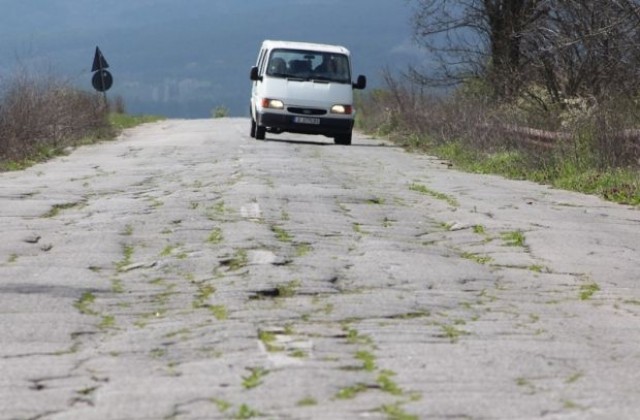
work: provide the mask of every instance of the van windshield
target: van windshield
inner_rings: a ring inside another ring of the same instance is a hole
[[[344,54],[312,51],[285,49],[275,49],[271,53],[267,67],[266,75],[273,77],[306,80],[317,80],[341,83],[351,83],[351,77],[348,57]]]

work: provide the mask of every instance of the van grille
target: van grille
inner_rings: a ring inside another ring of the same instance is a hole
[[[306,108],[294,107],[287,107],[288,111],[295,114],[308,115],[324,115],[328,112],[327,111],[323,109]]]

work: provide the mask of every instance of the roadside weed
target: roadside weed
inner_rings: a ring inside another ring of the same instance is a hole
[[[112,279],[112,292],[115,293],[122,293],[124,292],[124,288],[122,280],[115,278],[116,279]]]
[[[229,402],[221,399],[213,398],[210,400],[215,404],[219,411],[224,413],[232,407],[232,404]]]
[[[237,249],[233,257],[227,259],[222,261],[221,263],[228,268],[229,271],[236,271],[241,269],[245,267],[249,262],[247,250],[243,249]]]
[[[134,247],[131,245],[123,245],[123,259],[120,261],[116,263],[116,270],[121,272],[124,268],[132,263],[132,259],[134,252]]]
[[[170,256],[177,247],[178,246],[172,245],[168,245],[161,251],[160,256],[162,257],[166,257]]]
[[[392,404],[384,405],[380,407],[379,411],[386,415],[388,420],[418,420],[419,418],[418,416],[407,413],[402,407],[400,403],[395,403],[397,404]]]
[[[370,199],[369,200],[368,198],[367,203],[375,205],[381,205],[385,203],[385,199],[380,197],[375,197]]]
[[[209,310],[217,320],[226,320],[228,317],[228,313],[226,307],[223,305],[213,305],[208,307]]]
[[[468,335],[469,333],[463,330],[459,329],[452,325],[443,324],[440,326],[444,337],[448,338],[452,344],[453,343],[457,342],[462,335]]]
[[[363,364],[362,368],[367,371],[374,371],[376,368],[375,360],[375,356],[371,353],[367,351],[361,350],[363,351],[359,351],[355,354],[355,358],[363,362]]]
[[[98,328],[103,329],[107,329],[116,327],[115,326],[115,317],[111,315],[105,315],[103,316],[102,317],[100,324],[99,322]]]
[[[487,264],[492,262],[493,260],[491,257],[484,255],[466,252],[461,255],[463,259],[468,259],[480,264]]]
[[[396,375],[393,371],[386,370],[381,371],[376,380],[382,391],[389,393],[393,395],[403,395],[403,390],[390,378]]]
[[[301,284],[300,280],[294,280],[284,284],[282,284],[277,286],[278,296],[281,297],[291,297],[295,295],[297,290],[300,286]]]
[[[573,383],[577,381],[584,376],[583,372],[577,372],[570,376],[569,376],[565,382],[566,383],[568,384]]]
[[[258,367],[256,368],[248,368],[250,375],[243,377],[243,381],[242,384],[245,389],[252,389],[259,386],[263,383],[262,381],[265,376],[270,372],[262,367]]]
[[[526,390],[528,393],[533,394],[536,392],[536,388],[533,382],[527,378],[523,377],[520,377],[516,379],[516,385]]]
[[[284,348],[275,344],[277,340],[277,337],[275,333],[268,331],[260,330],[258,334],[258,338],[264,345],[269,352],[276,352],[283,351]]]
[[[362,335],[361,336],[357,330],[346,327],[343,327],[346,333],[346,339],[349,344],[372,344],[372,339],[368,336]]]
[[[480,225],[474,225],[473,228],[473,232],[477,234],[483,235],[486,234],[486,230],[485,230],[484,226]]]
[[[207,302],[210,297],[216,290],[213,286],[205,284],[198,285],[198,292],[191,306],[195,309],[203,308],[204,307],[208,307]]]
[[[300,243],[295,245],[295,253],[296,257],[301,257],[305,256],[311,252],[312,248],[310,244],[306,243]]]
[[[246,404],[242,404],[239,409],[238,413],[235,415],[235,419],[241,420],[244,419],[249,419],[255,417],[261,416],[261,414],[257,411],[251,408]]]
[[[523,247],[525,243],[525,238],[524,234],[520,231],[512,231],[510,232],[505,232],[501,234],[503,241],[505,241],[505,245],[510,246],[519,247]]]
[[[296,349],[289,353],[290,358],[291,357],[298,358],[304,358],[308,357],[308,353],[305,351],[301,349]]]
[[[92,309],[90,307],[90,305],[95,302],[95,295],[90,292],[86,292],[74,303],[74,307],[82,314],[89,315],[94,315],[97,313]]]
[[[458,207],[459,203],[453,198],[443,193],[432,190],[425,186],[417,183],[414,183],[409,186],[409,190],[421,193],[421,194],[430,196],[439,200],[447,202],[450,206],[454,207]]]
[[[598,284],[594,282],[593,282],[582,285],[580,288],[580,295],[579,295],[581,300],[588,300],[597,292],[601,290]]]
[[[563,404],[564,408],[572,410],[583,410],[586,408],[571,400],[563,400]]]
[[[175,337],[182,336],[186,338],[192,332],[187,328],[183,328],[178,330],[170,332],[165,334],[164,337],[170,339]]]
[[[364,384],[357,384],[352,386],[343,388],[338,391],[335,398],[340,399],[353,399],[359,393],[366,391],[368,387]]]
[[[281,242],[291,242],[292,238],[290,234],[284,230],[284,229],[277,226],[272,226],[271,228],[272,232],[276,235],[276,239]]]
[[[214,205],[206,209],[206,217],[210,220],[214,220],[223,216],[224,216],[227,211],[227,209],[224,201],[219,201]]]
[[[207,239],[207,243],[214,245],[219,244],[223,241],[223,237],[222,230],[219,228],[214,228],[209,235]]]
[[[296,405],[301,407],[306,406],[313,406],[318,404],[317,400],[311,397],[306,397],[298,401]]]
[[[71,203],[59,204],[53,205],[49,211],[42,216],[44,218],[51,218],[56,216],[63,210],[71,209],[79,206],[83,203],[79,202],[75,202],[77,203]]]
[[[528,267],[529,270],[537,273],[541,273],[545,271],[549,271],[545,266],[539,265],[532,265]]]

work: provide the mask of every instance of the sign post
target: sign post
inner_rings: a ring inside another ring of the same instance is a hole
[[[98,47],[96,47],[92,69],[93,74],[92,81],[92,85],[98,92],[102,92],[104,97],[105,105],[108,106],[106,91],[110,89],[113,83],[113,78],[110,72],[106,70],[109,66],[104,56]]]

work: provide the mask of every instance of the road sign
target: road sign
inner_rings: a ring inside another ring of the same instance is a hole
[[[107,62],[99,48],[100,47],[96,47],[96,49],[92,68],[92,72],[95,72],[101,70],[107,69],[109,66]]]
[[[98,91],[104,94],[105,103],[107,104],[106,91],[110,89],[113,84],[113,78],[110,72],[106,70],[109,66],[104,56],[98,47],[96,47],[92,68],[92,72],[94,72],[92,79],[92,86]]]
[[[110,89],[113,83],[113,78],[110,72],[106,70],[100,70],[95,72],[92,78],[92,84],[95,89],[100,92],[105,92]]]

